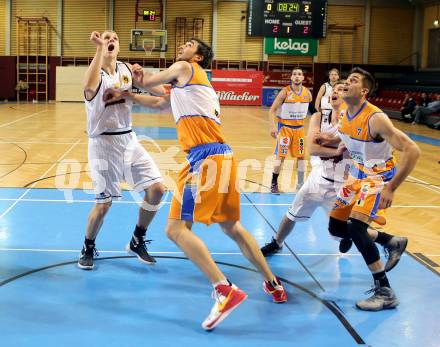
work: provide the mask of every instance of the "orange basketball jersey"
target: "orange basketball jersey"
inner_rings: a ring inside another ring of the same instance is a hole
[[[365,101],[356,114],[350,115],[345,109],[340,120],[339,133],[341,138],[348,150],[355,165],[362,174],[366,176],[384,173],[394,169],[395,163],[392,153],[392,146],[385,141],[371,137],[369,123],[372,116],[379,113],[384,113],[379,108]]]
[[[196,63],[191,63],[192,75],[187,84],[182,87],[174,86],[171,90],[171,106],[177,129],[179,143],[182,147],[184,151],[188,152],[193,147],[203,144],[216,142],[223,143],[225,140],[221,130],[220,113],[220,106],[218,97],[211,85],[205,71]]]
[[[309,90],[305,87],[301,87],[301,90],[297,93],[291,85],[284,87],[284,91],[285,91],[287,95],[285,100],[281,107],[281,111],[278,117],[278,122],[285,125],[292,126],[304,126],[304,120],[307,115],[309,104],[312,100],[312,96]]]

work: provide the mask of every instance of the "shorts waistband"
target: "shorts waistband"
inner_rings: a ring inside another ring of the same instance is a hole
[[[201,144],[193,147],[189,150],[189,154],[190,153],[194,151],[204,150],[209,149],[216,148],[219,146],[226,145],[225,143],[217,142],[213,142],[211,143]]]
[[[322,176],[322,178],[332,183],[336,182],[335,181],[335,180],[328,178],[324,176]]]
[[[101,135],[120,135],[127,134],[132,132],[132,129],[127,129],[129,130],[117,131],[107,131],[100,134]]]
[[[284,123],[279,123],[279,128],[284,127],[286,127],[292,129],[300,129],[305,127],[302,125],[297,126],[282,124]]]

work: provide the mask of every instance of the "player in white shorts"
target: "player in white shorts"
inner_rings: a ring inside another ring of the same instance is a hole
[[[141,262],[154,265],[155,259],[148,254],[145,237],[146,231],[158,208],[164,192],[161,175],[158,168],[150,156],[137,140],[136,136],[131,130],[131,113],[132,101],[123,99],[113,102],[105,102],[107,96],[105,91],[109,89],[131,90],[133,81],[131,65],[116,61],[119,50],[119,42],[118,35],[112,31],[105,31],[102,35],[98,32],[92,32],[90,39],[96,46],[96,53],[85,75],[84,82],[84,93],[87,115],[87,130],[89,138],[88,153],[89,165],[95,193],[95,204],[90,213],[88,220],[84,244],[78,262],[78,266],[83,269],[90,269],[94,268],[93,259],[94,255],[98,255],[95,246],[95,240],[114,198],[121,198],[120,182],[125,181],[137,192],[145,191],[145,196],[143,204],[139,211],[138,220],[131,241],[127,244],[126,249],[129,253],[136,255]],[[150,91],[162,94],[164,89],[160,87]]]
[[[309,220],[317,208],[322,207],[329,214],[333,207],[338,193],[344,182],[352,161],[343,145],[336,148],[321,146],[317,140],[318,135],[332,137],[337,136],[339,119],[342,112],[345,107],[342,97],[344,86],[343,81],[337,81],[334,86],[330,102],[333,111],[328,115],[318,112],[312,115],[309,127],[308,136],[309,151],[312,158],[312,170],[306,181],[297,194],[291,206],[286,213],[281,222],[276,235],[271,242],[261,248],[263,255],[267,256],[279,252],[282,248],[284,241],[291,232],[297,222],[303,222]],[[399,238],[369,227],[368,232],[371,239],[385,247],[390,256],[387,263],[388,268],[393,268],[400,258],[395,249],[395,241]],[[339,251],[344,254],[352,247],[352,241],[348,233],[341,231],[333,231],[332,236],[340,240]],[[374,221],[382,225],[386,223],[382,209]]]

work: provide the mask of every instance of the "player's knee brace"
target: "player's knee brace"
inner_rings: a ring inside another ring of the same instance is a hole
[[[347,221],[342,221],[332,217],[330,217],[329,222],[329,229],[328,227],[329,233],[333,236],[334,236],[342,238],[348,238],[349,236],[347,225]]]
[[[362,255],[367,265],[369,265],[379,260],[380,258],[379,252],[373,240],[369,237],[367,229],[368,229],[368,224],[365,223],[356,219],[350,218],[348,222],[348,231],[350,234],[352,239],[359,251]]]

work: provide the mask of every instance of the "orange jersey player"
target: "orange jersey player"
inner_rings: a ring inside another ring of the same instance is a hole
[[[213,260],[205,244],[191,229],[194,222],[201,222],[205,224],[219,223],[222,230],[238,244],[243,253],[263,275],[265,280],[263,284],[264,291],[271,295],[274,302],[283,302],[287,300],[287,295],[281,283],[271,271],[254,238],[240,223],[240,197],[237,188],[237,166],[232,149],[226,143],[221,128],[220,107],[218,98],[208,79],[204,68],[208,67],[213,56],[211,48],[199,39],[191,39],[179,48],[176,63],[167,69],[152,76],[145,76],[140,66],[136,66],[134,77],[142,87],[147,88],[171,82],[173,86],[169,98],[160,98],[148,96],[134,96],[137,101],[147,106],[162,107],[169,101],[176,124],[179,142],[184,151],[188,153],[186,165],[180,173],[171,206],[166,232],[168,237],[182,249],[190,260],[197,265],[213,285],[215,302],[211,312],[202,324],[203,329],[212,330],[246,299],[247,295],[227,279]]]
[[[339,130],[339,137],[349,152],[353,163],[350,174],[337,196],[336,203],[330,215],[329,228],[330,233],[347,231],[358,249],[372,274],[375,286],[373,295],[368,299],[357,302],[357,307],[362,310],[375,311],[397,307],[399,302],[389,283],[386,273],[396,264],[407,245],[407,239],[394,237],[382,232],[375,241],[379,243],[391,242],[394,247],[386,268],[382,262],[377,247],[374,242],[369,236],[368,231],[369,224],[376,216],[378,209],[384,209],[390,207],[393,200],[394,192],[413,169],[419,156],[420,151],[416,144],[402,132],[395,128],[387,116],[377,107],[369,103],[367,99],[375,86],[374,79],[368,71],[358,68],[354,68],[346,80],[342,96],[347,106],[340,121]],[[392,147],[402,152],[399,167],[396,166],[392,153]]]
[[[275,159],[272,178],[271,189],[271,193],[279,193],[278,180],[282,165],[289,152],[292,157],[297,158],[297,171],[298,175],[297,186],[298,191],[303,184],[305,167],[304,159],[305,153],[305,141],[304,120],[307,115],[310,102],[312,102],[312,97],[310,91],[302,85],[304,78],[303,70],[299,68],[293,69],[291,78],[292,84],[283,88],[277,96],[269,111],[271,128],[270,132],[272,137],[276,138]]]

